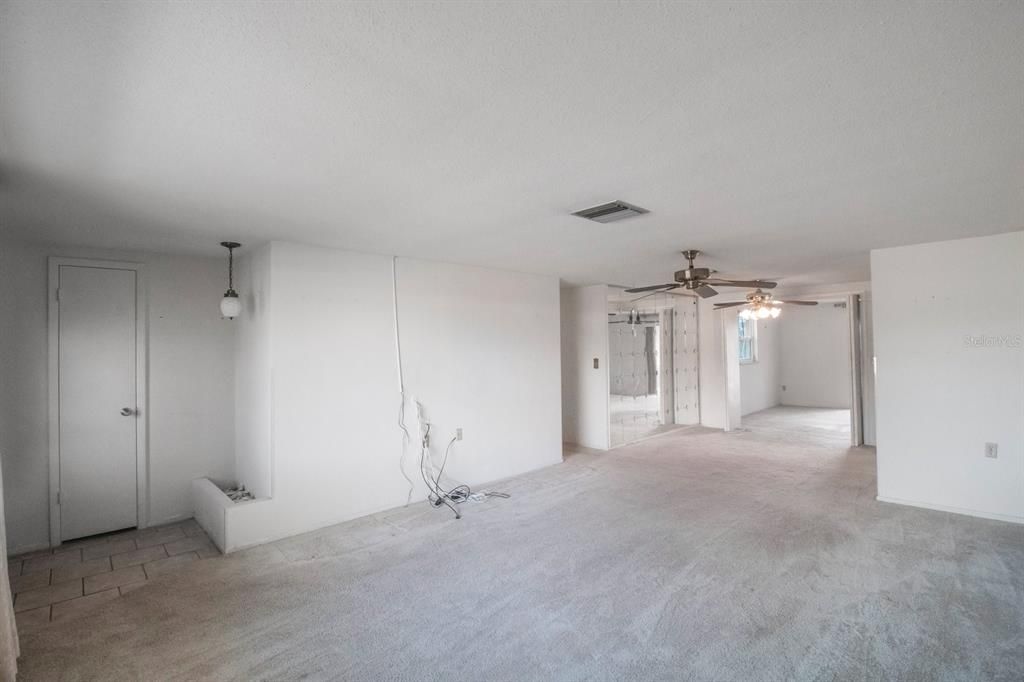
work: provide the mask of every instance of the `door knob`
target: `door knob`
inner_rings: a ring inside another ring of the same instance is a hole
[[[128,407],[125,407],[121,409],[120,414],[123,416],[129,416],[133,415],[134,411],[133,409]]]

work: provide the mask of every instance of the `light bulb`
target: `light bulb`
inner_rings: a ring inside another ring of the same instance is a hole
[[[760,307],[757,311],[757,317],[762,319],[767,318],[771,315],[769,311],[766,307]]]
[[[237,293],[233,290],[228,290],[225,294],[220,303],[220,308],[222,316],[228,319],[232,319],[238,316],[241,311],[241,303]]]
[[[781,313],[781,309],[777,307],[773,307],[770,312],[772,318],[777,318],[779,317]]]

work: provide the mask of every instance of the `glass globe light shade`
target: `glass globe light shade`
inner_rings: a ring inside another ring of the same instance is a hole
[[[781,309],[777,307],[773,307],[770,312],[772,318],[777,318],[779,317],[781,313]]]
[[[757,312],[757,317],[763,319],[769,317],[771,313],[768,308],[764,307],[760,307]]]
[[[237,293],[233,290],[228,290],[225,294],[220,303],[220,308],[222,316],[228,319],[232,319],[238,316],[241,311],[241,303]]]

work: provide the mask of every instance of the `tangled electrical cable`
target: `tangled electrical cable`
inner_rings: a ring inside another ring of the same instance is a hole
[[[452,446],[457,438],[453,438],[446,449],[443,463],[436,476],[430,475],[433,468],[429,453],[429,443],[430,423],[424,421],[423,406],[413,395],[411,399],[421,431],[420,472],[428,491],[428,498],[433,506],[447,505],[459,520],[461,513],[453,506],[467,500],[482,501],[488,497],[509,498],[507,493],[493,492],[473,493],[467,485],[459,485],[447,491],[442,488],[440,482]],[[392,261],[392,285],[394,336],[397,365],[398,392],[400,396],[397,424],[402,434],[402,448],[399,463],[400,472],[408,483],[406,505],[410,504],[415,487],[412,479],[406,471],[407,447],[411,441],[411,435],[405,420],[407,402],[402,359],[402,350],[399,317],[397,270],[398,256],[393,256]]]
[[[432,468],[429,462],[429,437],[431,425],[426,423],[421,444],[420,471],[424,482],[428,489],[428,500],[435,508],[445,504],[454,514],[456,519],[462,519],[462,514],[455,506],[469,500],[481,501],[489,497],[510,498],[508,493],[487,491],[482,493],[473,493],[468,485],[460,484],[446,491],[441,485],[441,481],[451,449],[458,438],[453,437],[446,447],[441,466],[436,475],[432,477],[428,472],[428,468]]]

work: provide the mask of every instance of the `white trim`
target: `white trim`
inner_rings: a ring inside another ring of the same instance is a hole
[[[914,507],[981,518],[1014,523],[1019,524],[1024,524],[1024,517],[1012,516],[980,511],[971,509],[948,506],[888,497],[877,495],[876,501]]]
[[[49,543],[52,548],[60,544],[60,513],[58,501],[59,487],[59,451],[59,379],[58,375],[59,363],[59,307],[57,303],[59,284],[59,261],[51,256],[48,263],[48,443],[49,457],[48,461],[49,475]]]
[[[750,341],[751,355],[750,359],[744,359],[740,356],[738,361],[740,366],[745,366],[757,364],[759,358],[758,347],[758,318],[743,321],[752,323],[752,333],[749,339]],[[739,325],[741,318],[737,311],[737,325]]]
[[[857,447],[863,444],[862,389],[862,374],[861,351],[863,341],[861,335],[861,297],[857,293],[846,296],[846,304],[848,315],[848,331],[850,342],[850,370],[851,380],[850,413],[850,429],[851,447]]]
[[[604,326],[604,333],[602,334],[603,350],[602,358],[604,362],[603,370],[605,379],[604,392],[606,417],[605,421],[603,450],[608,451],[612,449],[611,422],[611,387],[610,364],[610,330],[607,321]],[[605,285],[604,298],[605,302],[604,304],[605,314],[607,311],[611,286]],[[588,360],[588,367],[592,361]]]
[[[721,313],[718,318],[722,340],[722,373],[723,389],[722,394],[724,402],[723,409],[723,431],[728,432],[740,428],[742,423],[742,415],[734,422],[731,407],[731,396],[735,395],[737,402],[741,402],[738,393],[742,391],[739,381],[737,381],[737,391],[731,391],[734,368],[729,356],[729,337],[736,336],[737,352],[735,367],[735,373],[739,373],[741,364],[738,355],[738,333],[733,336],[730,323],[727,317],[727,309],[712,309],[714,313]],[[731,309],[728,313],[735,313]],[[739,412],[743,412],[741,406]]]
[[[57,296],[61,266],[85,267],[130,270],[136,272],[136,391],[138,416],[136,433],[137,481],[137,527],[142,528],[149,526],[148,426],[148,311],[145,266],[139,263],[79,258],[53,257],[48,258],[48,397],[49,465],[49,517],[50,547],[61,545],[60,511],[58,500],[60,487],[59,356],[59,308]]]

